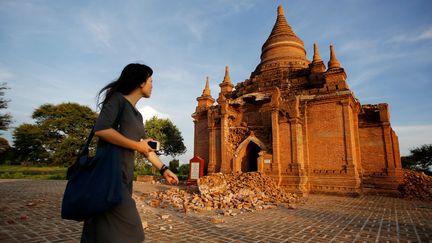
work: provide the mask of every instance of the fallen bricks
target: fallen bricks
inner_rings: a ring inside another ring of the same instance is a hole
[[[404,173],[404,183],[399,186],[399,190],[404,198],[416,200],[423,200],[432,201],[432,176],[429,176],[421,172],[414,171],[405,169],[403,173]]]
[[[260,210],[272,208],[279,206],[294,209],[299,198],[297,195],[287,192],[284,188],[280,187],[269,177],[263,175],[258,172],[250,172],[248,173],[214,174],[200,178],[198,182],[198,191],[183,190],[178,188],[173,188],[163,192],[155,192],[149,193],[145,200],[147,204],[153,207],[162,207],[171,206],[185,213],[210,211],[218,209],[220,214],[235,216],[237,213],[232,209],[240,209],[248,211]]]

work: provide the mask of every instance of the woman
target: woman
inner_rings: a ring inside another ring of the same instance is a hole
[[[127,243],[140,242],[144,241],[144,233],[140,217],[136,207],[135,202],[132,198],[132,186],[134,166],[135,152],[136,151],[142,154],[157,168],[159,168],[161,173],[170,184],[177,184],[178,180],[177,176],[169,170],[161,161],[147,143],[153,139],[143,139],[145,135],[142,116],[135,107],[138,101],[142,98],[150,98],[152,89],[152,69],[146,65],[133,63],[126,66],[117,80],[109,84],[100,91],[98,97],[105,91],[105,99],[101,102],[102,108],[95,126],[95,135],[105,142],[107,142],[117,145],[122,148],[120,154],[122,165],[123,186],[122,195],[122,200],[120,204],[102,214],[87,220],[84,223],[81,242],[123,242]],[[118,132],[113,126],[118,113],[123,106],[123,112],[120,119]]]

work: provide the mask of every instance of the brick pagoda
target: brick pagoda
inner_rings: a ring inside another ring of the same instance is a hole
[[[226,67],[224,80],[220,83],[220,91],[217,99],[212,98],[207,78],[205,88],[201,96],[197,98],[198,104],[192,116],[195,124],[194,153],[205,160],[205,173],[221,173],[258,171],[273,178],[280,184],[297,193],[322,192],[349,194],[357,194],[366,191],[396,193],[402,178],[398,139],[390,124],[389,108],[387,104],[362,105],[347,85],[347,76],[336,56],[334,47],[330,44],[330,58],[326,68],[315,43],[312,63],[307,59],[303,41],[294,32],[285,19],[283,7],[279,6],[277,12],[277,19],[270,35],[262,47],[261,61],[248,79],[234,86],[230,79],[228,67]]]

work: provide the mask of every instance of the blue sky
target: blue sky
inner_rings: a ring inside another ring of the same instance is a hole
[[[428,0],[292,0],[288,1],[208,0],[166,0],[78,1],[58,0],[0,0],[0,82],[7,82],[10,88],[5,97],[11,100],[8,110],[14,118],[13,127],[32,122],[31,115],[34,109],[45,103],[77,102],[95,109],[96,94],[104,85],[118,77],[123,67],[130,62],[140,62],[150,65],[154,70],[154,86],[152,98],[143,100],[137,104],[144,116],[158,114],[163,117],[168,117],[180,128],[189,152],[179,158],[185,163],[193,156],[193,123],[191,117],[196,105],[196,97],[201,95],[205,82],[205,77],[209,76],[213,98],[217,96],[226,65],[230,66],[230,75],[234,84],[246,80],[260,61],[261,48],[275,23],[277,6],[283,4],[287,20],[295,32],[304,42],[308,58],[312,59],[314,41],[318,44],[322,59],[327,63],[329,55],[329,45],[333,44],[338,58],[347,73],[347,81],[351,89],[362,104],[389,103],[392,126],[398,134],[402,155],[408,154],[410,148],[427,143],[432,143],[432,80],[430,72],[432,68],[432,2]],[[2,135],[11,141],[11,130]]]

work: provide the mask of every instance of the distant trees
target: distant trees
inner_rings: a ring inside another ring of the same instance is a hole
[[[178,159],[174,159],[169,162],[169,166],[168,166],[171,171],[175,173],[178,173],[178,170],[180,161]]]
[[[146,121],[144,125],[147,137],[148,138],[152,138],[160,142],[161,146],[161,150],[157,153],[161,155],[170,156],[174,158],[169,162],[169,169],[175,173],[179,173],[179,167],[180,161],[174,157],[182,154],[186,152],[186,148],[183,142],[183,138],[178,128],[168,119],[164,119],[153,117]],[[142,155],[138,154],[136,158],[136,168],[141,171],[138,173],[146,173],[157,174],[158,172],[156,168],[151,168],[150,172],[146,166],[152,166]]]
[[[11,146],[10,146],[8,141],[4,138],[0,137],[0,164],[6,163],[5,162],[10,160],[11,152],[12,151]]]
[[[14,161],[19,163],[26,162],[39,164],[60,165],[68,166],[74,162],[78,153],[86,139],[90,130],[96,121],[97,114],[88,107],[75,103],[62,103],[57,105],[49,104],[45,104],[34,110],[32,117],[34,120],[34,124],[25,123],[20,125],[13,131],[12,135],[14,144],[13,153]],[[144,124],[148,137],[159,141],[162,147],[160,154],[174,157],[186,152],[186,148],[183,142],[183,138],[178,128],[168,119],[160,119],[154,116]],[[173,172],[177,172],[179,167],[179,160],[173,159],[170,163],[170,167]],[[0,140],[0,152],[10,148],[8,141]],[[146,159],[139,155],[136,162],[146,168]]]
[[[7,140],[1,137],[0,138],[0,155],[6,152],[6,151],[10,149],[10,146]]]
[[[41,163],[47,163],[50,157],[49,151],[45,143],[45,135],[42,129],[38,125],[30,124],[22,124],[15,129],[13,133],[13,137],[15,150],[15,159],[20,162],[29,162],[29,161],[40,164]]]
[[[161,143],[161,149],[160,153],[167,156],[171,156],[175,158],[177,156],[186,153],[186,148],[183,142],[183,138],[179,129],[168,119],[164,119],[153,117],[146,121],[144,126],[147,134],[147,138],[153,138]]]
[[[26,161],[38,163],[46,163],[56,165],[71,165],[75,160],[77,155],[96,119],[97,114],[88,107],[80,105],[76,103],[63,103],[58,105],[46,104],[39,107],[33,112],[32,117],[35,121],[35,124],[23,124],[17,127],[13,133],[13,137],[16,155],[16,159],[22,162]]]
[[[179,174],[182,175],[188,175],[189,173],[189,164],[182,164],[179,168]]]
[[[11,124],[12,119],[11,115],[8,113],[0,113],[0,131],[5,131],[9,128],[10,122]],[[7,109],[9,100],[4,99],[5,91],[6,89],[10,89],[6,86],[6,83],[2,82],[4,83],[0,83],[0,110]]]
[[[424,172],[428,174],[432,174],[432,144],[425,144],[421,146],[410,150],[410,155],[401,157],[403,167],[406,168],[423,171]]]
[[[5,161],[10,159],[12,149],[8,142],[5,138],[1,137],[0,138],[0,163],[4,163]],[[1,111],[0,116],[0,135],[2,134],[1,131],[6,131],[9,127],[12,121],[12,116],[8,113],[2,113]],[[2,82],[4,83],[0,83],[0,110],[4,110],[7,109],[9,100],[8,100],[4,98],[5,92],[5,90],[9,89],[6,84],[6,83]]]

